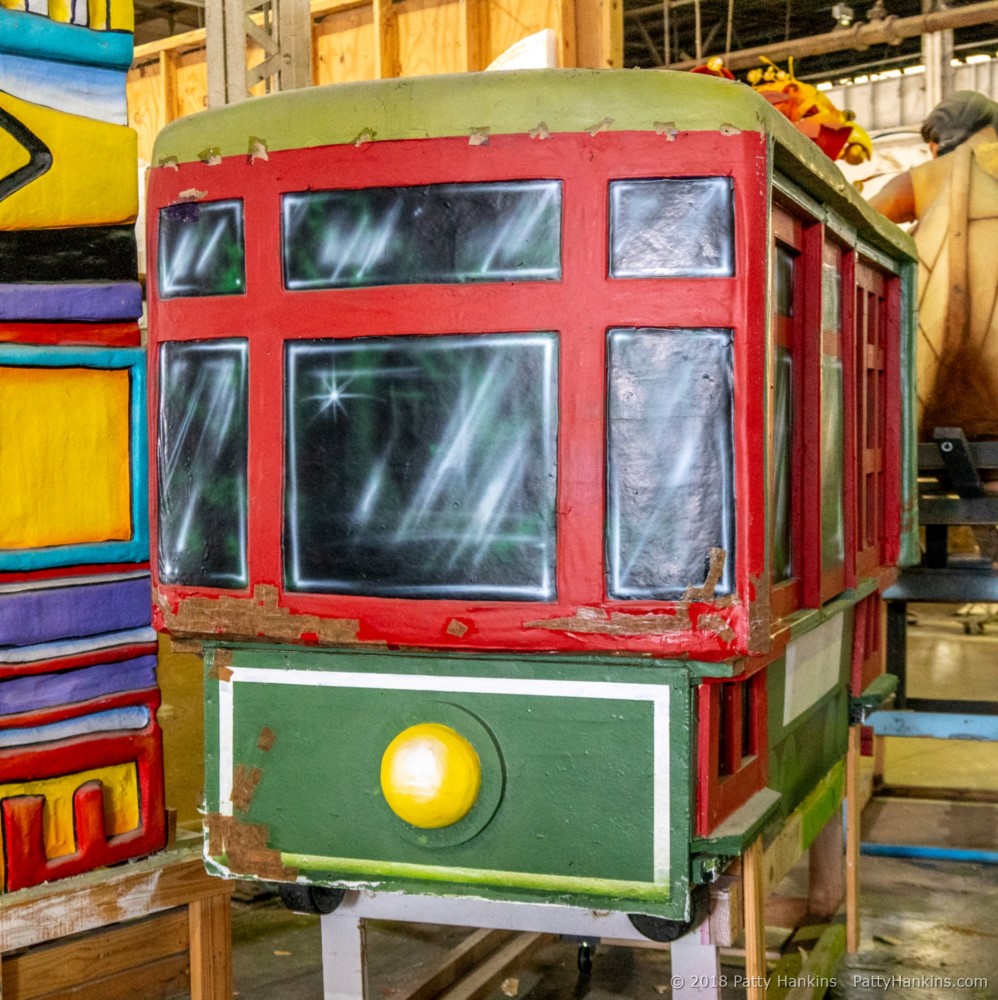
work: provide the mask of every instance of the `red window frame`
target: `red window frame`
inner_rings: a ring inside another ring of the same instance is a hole
[[[698,791],[696,805],[696,835],[705,837],[722,821],[747,801],[755,792],[764,787],[768,779],[768,699],[765,669],[757,667],[752,674],[732,680],[703,682],[697,690]]]
[[[715,660],[751,651],[749,606],[765,567],[762,468],[763,359],[765,263],[753,249],[766,234],[766,145],[761,134],[687,133],[674,139],[649,133],[600,132],[537,140],[522,136],[494,136],[486,146],[471,147],[466,139],[416,140],[273,152],[267,161],[248,165],[245,157],[229,157],[213,167],[199,162],[152,170],[149,194],[149,261],[156,261],[158,210],[191,189],[210,192],[206,200],[244,199],[247,294],[159,301],[154,265],[149,276],[151,412],[157,412],[158,384],[157,345],[164,341],[238,337],[250,340],[248,591],[165,586],[153,579],[172,607],[191,596],[251,596],[256,585],[276,586],[281,607],[297,614],[358,621],[357,638],[435,647],[679,654]],[[274,471],[283,467],[283,344],[286,339],[513,332],[558,330],[560,343],[557,524],[557,601],[548,603],[392,599],[284,592],[281,549],[283,497]],[[670,601],[608,601],[604,569],[606,331],[612,327],[730,327],[734,332],[734,432],[737,550],[734,600],[694,602],[680,609]],[[285,191],[537,178],[564,182],[561,282],[404,286],[287,292],[281,285],[280,194]],[[610,179],[728,175],[734,179],[735,278],[608,278],[608,191]],[[592,615],[619,616],[603,632],[583,628]],[[645,622],[627,623],[648,615],[662,616],[662,630],[648,631]],[[151,476],[151,503],[156,511],[156,475]]]
[[[773,247],[774,263],[777,243],[794,252],[792,303],[792,316],[779,315],[774,286],[771,309],[774,366],[777,347],[783,347],[790,351],[792,359],[792,390],[791,401],[793,424],[790,446],[791,482],[790,537],[793,574],[788,580],[771,583],[771,612],[774,620],[780,620],[802,606],[803,513],[802,464],[800,458],[803,448],[803,324],[804,320],[803,225],[800,219],[775,203],[772,210],[774,243]],[[770,445],[769,467],[775,471],[775,456]],[[774,414],[771,399],[770,426],[773,426]],[[770,497],[775,496],[774,483],[771,478]],[[775,376],[770,382],[775,386]]]

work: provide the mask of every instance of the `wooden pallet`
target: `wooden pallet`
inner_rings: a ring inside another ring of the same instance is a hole
[[[200,838],[146,859],[0,896],[0,995],[5,1000],[71,1000],[154,1000],[189,989],[192,1000],[228,1000],[232,997],[230,882],[206,875],[203,865]]]

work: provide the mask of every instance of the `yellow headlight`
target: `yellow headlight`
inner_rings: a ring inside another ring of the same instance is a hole
[[[381,788],[390,808],[403,820],[419,828],[433,829],[452,825],[468,814],[477,799],[481,785],[481,766],[478,754],[472,744],[452,728],[438,723],[425,723],[409,727],[392,740],[382,758],[380,774]]]

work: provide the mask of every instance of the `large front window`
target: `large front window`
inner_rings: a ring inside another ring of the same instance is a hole
[[[286,345],[285,585],[289,590],[379,596],[545,601],[554,599],[557,406],[557,338],[554,332],[297,341]]]

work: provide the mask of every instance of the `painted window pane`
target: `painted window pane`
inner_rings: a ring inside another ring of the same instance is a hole
[[[298,341],[286,346],[286,395],[285,582],[289,590],[383,596],[547,601],[554,598],[557,401],[557,337],[552,333],[368,338],[345,341]]]
[[[785,317],[792,318],[794,314],[794,268],[795,254],[783,245],[777,244],[775,254],[775,302],[777,314]]]
[[[822,383],[821,506],[822,540],[822,570],[827,571],[843,564],[845,554],[843,500],[843,371],[841,358],[823,354],[821,368]]]
[[[827,331],[839,332],[841,328],[841,275],[835,266],[825,263],[822,269],[822,328]]]
[[[160,399],[158,449],[159,521],[158,558],[160,578],[164,583],[234,588],[247,586],[247,342],[243,340],[162,343],[160,350]]]
[[[561,181],[537,181],[449,184],[395,188],[319,191],[288,194],[282,198],[282,243],[285,286],[291,290],[409,284],[557,280],[561,277]]]
[[[229,200],[205,203],[185,203],[166,206],[160,210],[159,221],[158,269],[160,298],[242,294],[246,289],[242,200]]]
[[[610,273],[612,277],[725,277],[734,275],[734,233],[732,180],[725,177],[614,180],[610,185]]]
[[[780,582],[794,577],[792,541],[792,508],[793,498],[792,475],[792,450],[794,419],[793,406],[793,357],[791,351],[783,347],[777,347],[775,371],[773,449],[773,539],[772,574],[774,582]]]
[[[734,479],[732,429],[732,334],[723,329],[686,329],[624,328],[609,330],[606,582],[611,597],[623,599],[679,599],[687,587],[705,583],[711,548],[721,548],[727,553],[717,594],[729,594],[733,588],[734,552]]]

